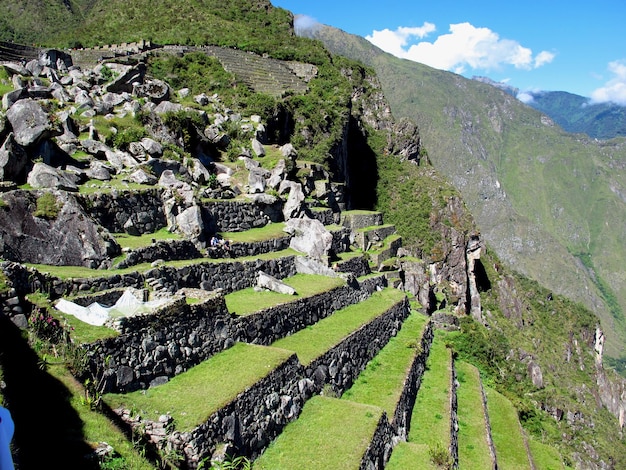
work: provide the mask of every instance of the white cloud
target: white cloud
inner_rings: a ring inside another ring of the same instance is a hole
[[[412,37],[423,38],[429,33],[435,31],[435,26],[430,23],[426,23],[420,28],[399,28],[394,31],[386,29],[382,31],[375,31],[365,38],[382,49],[398,57],[420,62],[436,68],[462,73],[468,69],[499,70],[505,65],[511,65],[518,69],[528,70],[542,66],[552,61],[555,55],[544,50],[534,57],[531,49],[522,46],[516,41],[508,39],[501,39],[498,34],[487,28],[478,28],[468,23],[450,24],[450,33],[438,36],[434,42],[423,41],[409,46],[409,41]]]
[[[534,98],[532,94],[528,92],[521,92],[517,94],[517,99],[524,103],[528,104],[534,100]]]
[[[614,75],[604,86],[593,91],[591,95],[591,101],[595,103],[608,102],[612,102],[617,104],[626,106],[626,60],[619,60],[608,63],[608,70]]]
[[[294,29],[297,34],[305,30],[314,30],[322,25],[314,18],[307,15],[299,14],[294,16]]]
[[[425,37],[430,33],[435,31],[435,25],[431,23],[426,22],[420,27],[400,27],[393,31],[386,29],[379,31],[373,31],[372,35],[365,36],[366,39],[386,52],[398,57],[402,57],[406,54],[405,49],[408,44],[410,39],[415,38],[421,39]]]

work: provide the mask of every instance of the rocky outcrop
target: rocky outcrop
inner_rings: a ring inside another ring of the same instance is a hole
[[[71,194],[61,191],[46,192],[40,191],[25,191],[17,190],[3,194],[3,200],[6,205],[0,212],[0,241],[4,258],[13,261],[44,264],[84,266],[92,268],[109,268],[111,258],[120,253],[120,247],[109,233],[95,222]],[[47,200],[45,208],[38,207],[45,195],[51,195]]]

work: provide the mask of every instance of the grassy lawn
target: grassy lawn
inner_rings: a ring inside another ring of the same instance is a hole
[[[478,369],[472,365],[461,361],[455,363],[459,385],[457,390],[459,429],[458,434],[459,456],[459,464],[461,468],[490,468],[492,463],[490,458],[482,399],[480,388],[480,375]]]
[[[374,405],[383,408],[391,419],[394,414],[408,372],[415,357],[419,352],[422,334],[427,323],[427,317],[417,312],[413,312],[404,322],[401,329],[396,336],[391,338],[387,345],[371,360],[350,389],[343,394],[342,398],[362,403]]]
[[[435,465],[431,460],[428,446],[422,444],[418,444],[407,442],[400,442],[394,448],[389,461],[384,469],[389,470],[406,470],[410,469],[429,470],[439,470],[442,468]]]
[[[492,437],[496,451],[499,469],[504,470],[510,469],[515,470],[530,469],[530,466],[518,418],[517,411],[508,399],[493,389],[485,387],[489,414],[492,431]]]
[[[319,275],[297,274],[289,278],[281,280],[296,290],[296,295],[281,294],[271,291],[264,291],[258,292],[252,287],[238,291],[225,295],[225,299],[228,310],[233,313],[239,315],[246,315],[254,313],[260,310],[314,295],[325,292],[345,284],[345,281],[340,277],[335,278]]]
[[[404,298],[404,293],[395,289],[388,288],[380,292],[375,292],[368,300],[349,306],[337,311],[332,315],[294,334],[276,341],[272,346],[276,347],[291,350],[296,352],[301,363],[307,365],[334,346],[354,331],[389,309],[393,305]]]
[[[380,408],[317,395],[306,402],[299,419],[289,424],[282,433],[254,463],[253,468],[257,470],[282,470],[305,469],[309,470],[346,469],[359,469],[362,457],[370,443],[382,413]]]
[[[241,343],[237,343],[232,347],[204,361],[200,364],[173,378],[167,383],[159,386],[126,394],[108,394],[103,397],[106,403],[114,409],[122,406],[142,413],[144,418],[155,420],[162,414],[170,414],[175,420],[176,429],[182,432],[191,430],[205,421],[213,413],[232,401],[237,395],[253,385],[289,358],[294,353],[284,350]]]
[[[223,232],[219,234],[223,237],[222,238],[231,240],[236,243],[239,242],[253,242],[264,241],[284,237],[289,235],[284,231],[285,223],[270,223],[262,227],[254,228],[239,232]]]
[[[450,443],[450,409],[451,351],[445,345],[441,332],[437,331],[431,347],[427,365],[416,400],[412,415],[410,430],[408,438],[409,442],[425,444],[431,447],[441,445],[446,449]]]

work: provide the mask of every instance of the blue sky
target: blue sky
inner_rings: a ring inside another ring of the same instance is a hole
[[[470,77],[477,75],[504,82],[523,91],[565,91],[588,97],[598,102],[611,101],[626,106],[626,0],[528,0],[520,2],[440,0],[383,1],[299,0],[271,0],[274,6],[284,8],[298,15],[306,15],[308,21],[316,21],[366,38],[382,49],[397,56]]]

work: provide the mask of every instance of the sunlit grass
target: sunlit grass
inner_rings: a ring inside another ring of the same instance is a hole
[[[359,470],[362,458],[370,443],[382,413],[380,408],[327,397],[316,396],[307,401],[299,418],[288,425],[281,434],[254,463],[253,468],[257,470],[281,470],[304,469],[310,470],[345,469]]]
[[[273,346],[295,351],[301,363],[306,365],[339,343],[351,333],[363,325],[385,312],[404,297],[404,292],[389,288],[382,291],[373,293],[371,297],[364,301],[346,307],[337,311],[332,315],[321,320],[315,324],[286,337],[276,341]]]
[[[104,396],[105,402],[112,408],[124,407],[141,413],[145,418],[156,420],[163,414],[169,414],[174,418],[177,431],[189,431],[206,421],[210,415],[233,400],[238,395],[267,375],[291,356],[292,352],[273,348],[241,343],[237,343],[232,347],[225,350],[183,373],[172,378],[168,383],[142,391],[138,391],[126,394],[108,394]]]
[[[263,309],[322,293],[345,284],[345,282],[342,278],[317,275],[298,274],[281,281],[295,289],[296,295],[283,294],[271,291],[257,291],[252,287],[227,294],[225,297],[226,304],[229,311],[238,315],[247,315]]]
[[[524,437],[522,433],[516,409],[507,398],[491,388],[485,387],[493,441],[498,462],[498,468],[504,470],[510,469],[517,470],[530,469],[529,461],[524,442]]]
[[[346,399],[381,407],[387,412],[388,416],[393,417],[399,398],[403,390],[405,380],[415,357],[421,351],[421,338],[427,322],[427,317],[417,312],[413,312],[403,323],[402,327],[396,336],[391,338],[388,343],[368,364],[358,377],[353,386],[342,395],[342,399]]]
[[[447,347],[440,331],[437,331],[431,347],[427,364],[427,369],[424,374],[420,388],[418,392],[412,414],[410,431],[408,441],[433,446],[439,444],[446,448],[450,445],[450,416],[451,352]]]

